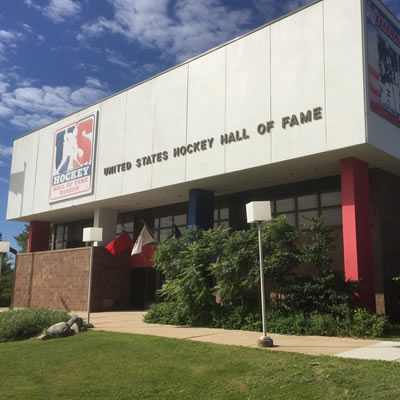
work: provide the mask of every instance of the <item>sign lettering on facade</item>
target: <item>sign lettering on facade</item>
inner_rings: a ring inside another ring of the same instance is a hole
[[[226,133],[220,135],[218,141],[211,137],[191,143],[175,147],[170,152],[166,150],[137,158],[135,162],[135,167],[139,168],[162,162],[169,161],[170,155],[174,158],[187,156],[194,153],[203,152],[213,148],[214,143],[224,146],[240,142],[245,141],[251,138],[246,129],[244,128],[234,132]],[[281,118],[281,128],[283,131],[298,126],[305,125],[323,119],[323,108],[319,106],[312,109],[289,116],[285,116]],[[103,172],[105,176],[109,176],[131,170],[132,166],[132,162],[128,161],[116,165],[105,167]],[[271,120],[265,123],[260,123],[255,129],[258,134],[263,135],[267,133],[271,133],[275,127],[275,121]]]

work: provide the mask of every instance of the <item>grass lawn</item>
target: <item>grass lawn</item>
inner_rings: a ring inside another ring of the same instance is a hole
[[[400,363],[341,359],[332,357],[318,357],[263,350],[137,335],[99,332],[88,332],[69,338],[42,342],[35,340],[0,344],[0,399],[22,399],[26,400],[43,399],[192,399],[198,400],[231,399],[305,399],[309,400],[322,399],[400,399]]]

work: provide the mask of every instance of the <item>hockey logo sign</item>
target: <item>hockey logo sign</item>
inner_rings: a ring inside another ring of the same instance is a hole
[[[49,203],[53,202],[68,199],[82,195],[92,193],[93,188],[94,168],[96,133],[96,120],[97,115],[92,114],[56,130],[54,135],[52,165],[50,188]]]

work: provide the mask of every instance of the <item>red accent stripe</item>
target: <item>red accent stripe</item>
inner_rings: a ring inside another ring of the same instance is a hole
[[[360,295],[359,299],[362,306],[374,311],[376,309],[372,241],[372,230],[370,204],[369,175],[368,164],[360,160],[353,158],[341,160],[342,205],[343,234],[345,273],[346,279],[351,280],[358,280],[364,288],[360,291]]]

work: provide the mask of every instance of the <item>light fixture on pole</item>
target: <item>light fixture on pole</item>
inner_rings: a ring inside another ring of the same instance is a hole
[[[10,243],[8,242],[0,241],[0,280],[1,278],[2,268],[2,264],[3,254],[8,253],[10,250]]]
[[[88,310],[87,323],[89,326],[90,322],[91,300],[92,273],[93,265],[94,242],[102,241],[103,232],[102,228],[89,227],[83,229],[83,242],[87,242],[91,244],[90,259],[89,277],[88,292]]]
[[[254,201],[246,205],[247,221],[249,223],[257,223],[258,227],[259,249],[260,275],[261,297],[262,314],[263,336],[261,336],[257,342],[257,347],[273,347],[273,339],[267,336],[266,327],[265,298],[264,276],[263,265],[262,231],[261,228],[263,222],[271,221],[271,206],[269,201]]]

